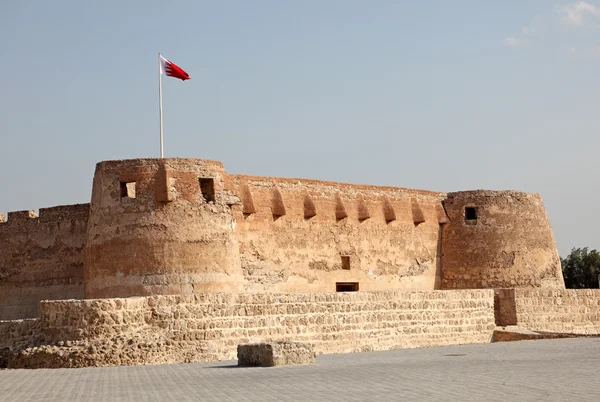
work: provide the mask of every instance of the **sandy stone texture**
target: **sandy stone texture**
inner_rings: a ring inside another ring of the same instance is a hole
[[[201,159],[169,158],[106,161],[96,164],[90,203],[41,209],[38,218],[33,211],[9,212],[7,222],[0,221],[0,320],[39,317],[39,300],[112,298],[160,295],[190,295],[203,293],[334,292],[340,288],[366,291],[533,287],[564,287],[554,239],[540,195],[507,191],[473,191],[449,193],[391,187],[349,184],[303,179],[247,176],[227,173],[220,162]],[[466,208],[477,210],[477,220],[466,222]]]
[[[532,194],[513,191],[480,191],[449,193],[443,204],[451,222],[443,226],[442,241],[442,289],[483,288],[537,288],[542,287],[564,289],[564,285],[559,258],[553,233],[541,197],[537,194]],[[476,219],[470,220],[466,213],[469,208],[475,211]]]
[[[528,330],[567,334],[595,335],[600,334],[600,289],[528,289],[519,288],[515,289],[496,289],[496,318],[498,325],[513,325]]]
[[[312,345],[308,343],[298,342],[270,342],[266,343],[254,343],[238,345],[237,350],[238,366],[258,366],[265,367],[291,365],[298,365],[313,364],[316,358],[316,354]]]
[[[493,290],[462,290],[458,291],[399,291],[343,293],[229,294],[206,294],[115,299],[48,301],[41,303],[42,318],[23,321],[0,321],[0,347],[10,368],[44,368],[177,363],[235,359],[238,344],[265,342],[305,342],[313,344],[316,354],[337,353],[490,342],[494,326]]]
[[[39,301],[48,299],[84,298],[83,253],[89,209],[89,204],[79,204],[40,209],[39,216],[33,211],[24,211],[10,212],[6,223],[0,218],[0,320],[7,320],[39,317]]]

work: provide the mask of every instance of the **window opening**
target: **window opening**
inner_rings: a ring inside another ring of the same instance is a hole
[[[348,256],[341,256],[341,263],[342,269],[346,270],[350,270],[351,269],[350,262],[350,257]]]
[[[465,220],[468,221],[475,221],[478,219],[477,216],[477,208],[473,207],[466,207],[465,210]]]
[[[357,282],[337,282],[336,285],[336,292],[355,292],[359,290],[359,283]]]
[[[120,188],[121,198],[128,198],[135,199],[136,197],[136,184],[135,180],[130,182],[120,182]]]
[[[200,188],[203,199],[208,203],[209,202],[215,202],[215,198],[214,181],[212,178],[203,178],[199,179]]]

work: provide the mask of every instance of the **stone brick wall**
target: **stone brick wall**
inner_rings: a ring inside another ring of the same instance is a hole
[[[363,291],[521,287],[564,287],[552,231],[539,195],[514,192],[473,191],[447,194],[422,190],[228,174],[220,162],[198,159],[166,158],[98,162],[95,169],[91,204],[41,209],[39,219],[27,211],[9,213],[7,223],[0,218],[0,320],[39,316],[38,303],[42,299],[99,298],[206,293],[335,292],[338,284]],[[476,207],[479,215],[476,222],[465,222],[465,207]]]
[[[553,233],[541,197],[537,194],[531,194],[513,191],[480,191],[449,193],[443,204],[450,220],[450,224],[444,225],[442,236],[442,252],[441,289],[539,287],[565,288],[558,254]],[[467,216],[467,209],[475,216]]]
[[[167,158],[163,159],[136,159],[121,161],[105,161],[97,164],[93,184],[88,234],[84,255],[86,298],[99,298],[143,296],[158,294],[190,294],[200,292],[243,292],[243,276],[240,266],[237,242],[233,228],[234,224],[230,205],[240,201],[223,185],[227,175],[220,162],[193,159]],[[202,189],[201,180],[209,180],[211,188]]]
[[[439,248],[440,224],[447,221],[441,205],[443,193],[396,188],[346,184],[300,179],[288,179],[231,175],[234,191],[241,200],[241,205],[233,206],[242,267],[246,281],[245,290],[252,292],[290,292],[301,291],[330,292],[336,290],[336,282],[358,282],[360,291],[408,289],[432,290],[439,286]],[[348,258],[348,266],[343,266],[342,257]]]
[[[399,188],[344,184],[310,180],[270,178],[227,174],[219,162],[195,159],[166,158],[100,162],[95,171],[84,263],[86,298],[142,296],[161,294],[192,294],[206,292],[335,292],[337,283],[357,283],[359,290],[434,289],[440,285],[440,224],[448,221],[441,205],[444,193]],[[214,196],[210,201],[203,195],[202,180],[212,180]]]
[[[84,298],[82,250],[84,246],[89,208],[89,204],[79,204],[40,209],[39,217],[32,211],[9,212],[7,222],[0,222],[0,320],[39,317],[39,301],[46,299]]]
[[[334,293],[203,294],[172,296],[155,296],[140,298],[42,302],[40,323],[42,340],[28,349],[12,350],[10,367],[68,367],[185,362],[235,359],[237,344],[264,341],[304,341],[314,343],[317,353],[335,353],[489,342],[494,328],[493,290],[465,290],[461,291],[405,291]]]
[[[600,289],[530,289],[518,288],[516,289],[502,289],[496,290],[496,317],[498,325],[515,325],[528,330],[569,334],[600,334]]]
[[[16,320],[4,321],[0,320],[0,368],[7,367],[9,359],[13,352],[22,348],[26,348],[32,345],[40,344],[41,340],[41,334],[40,327],[41,323],[40,319],[26,319],[24,320]]]

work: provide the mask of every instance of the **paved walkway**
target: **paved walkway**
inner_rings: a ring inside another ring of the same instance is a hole
[[[277,400],[312,401],[433,400],[462,401],[596,401],[600,400],[600,338],[547,340],[460,346],[337,355],[320,355],[315,365],[277,368],[236,368],[236,362],[201,363],[197,364],[50,370],[0,370],[0,401],[223,401],[273,401]]]

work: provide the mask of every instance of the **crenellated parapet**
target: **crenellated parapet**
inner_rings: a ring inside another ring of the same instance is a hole
[[[318,216],[317,222],[330,221],[341,221],[350,217],[361,222],[374,218],[380,223],[388,223],[396,220],[396,209],[410,210],[409,217],[415,225],[425,222],[425,216],[421,206],[428,210],[429,219],[443,223],[447,223],[447,217],[443,211],[442,200],[446,197],[444,193],[388,187],[346,184],[302,179],[289,179],[240,175],[230,175],[235,193],[240,199],[243,214],[247,216],[257,214],[258,210],[256,198],[261,198],[262,212],[255,219],[270,220],[267,212],[274,216],[290,215],[287,211],[298,210],[297,206],[302,203],[302,213],[290,216],[289,219],[300,219],[309,220]],[[435,218],[429,213],[435,210]],[[269,205],[263,202],[268,199]]]
[[[40,208],[38,213],[34,210],[29,210],[11,211],[6,214],[0,214],[0,223],[11,224],[9,225],[27,224],[32,224],[45,223],[64,220],[79,219],[87,220],[90,204],[81,204],[67,205],[44,208]],[[10,227],[7,224],[5,227]]]
[[[39,315],[39,301],[45,299],[70,298],[84,298],[83,273],[83,252],[90,204],[78,204],[39,209],[39,215],[34,210],[8,212],[8,220],[0,225],[0,319],[29,318]]]
[[[8,212],[8,222],[12,224],[16,224],[24,222],[34,222],[38,217],[37,213],[33,210],[22,210],[20,211],[14,211]]]
[[[241,205],[232,207],[245,281],[245,289],[249,291],[335,291],[338,285],[366,290],[385,289],[434,289],[439,281],[439,258],[438,245],[440,229],[439,209],[443,210],[444,193],[378,186],[358,185],[302,179],[290,179],[241,175],[230,175],[233,191],[241,200]]]

